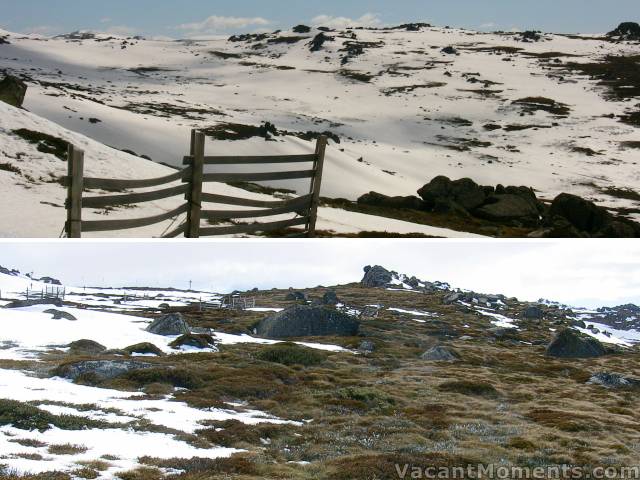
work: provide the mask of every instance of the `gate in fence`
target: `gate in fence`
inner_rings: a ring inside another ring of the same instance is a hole
[[[314,237],[327,138],[323,136],[318,138],[314,153],[301,155],[253,156],[205,156],[205,134],[194,129],[191,134],[190,154],[183,159],[184,168],[170,175],[160,178],[139,180],[131,179],[113,179],[84,177],[84,152],[70,144],[68,154],[67,199],[66,203],[67,215],[65,230],[67,238],[80,238],[84,232],[114,231],[148,226],[174,219],[186,214],[185,221],[162,237],[171,238],[183,235],[188,238],[222,235],[247,234],[282,230],[287,228],[303,226],[303,231],[290,236]],[[309,193],[295,198],[278,201],[266,201],[228,196],[203,192],[203,184],[211,182],[248,182],[297,179],[310,179]],[[114,220],[82,220],[82,210],[88,208],[103,208],[136,204],[179,196],[184,195],[186,202],[171,210],[161,214],[145,218]],[[229,166],[250,164],[259,165],[286,164],[309,164],[310,168],[294,170],[253,173],[228,173],[204,172],[204,166]],[[260,218],[295,213],[293,219],[225,226],[201,226],[203,220],[214,222]],[[133,190],[160,186],[165,187],[157,190],[113,195],[84,196],[84,189],[119,190]],[[254,210],[223,210],[203,209],[203,204],[217,204],[254,208]],[[181,180],[182,185],[165,186]]]
[[[66,293],[65,287],[57,286],[47,286],[43,289],[37,290],[26,288],[25,295],[27,300],[34,299],[60,299],[64,300]]]

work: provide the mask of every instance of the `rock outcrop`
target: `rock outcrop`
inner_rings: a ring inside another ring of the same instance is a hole
[[[640,41],[640,24],[633,22],[623,22],[615,29],[607,34],[608,37],[613,37],[619,40],[636,41]]]
[[[608,353],[607,349],[603,346],[601,342],[594,338],[580,333],[575,330],[567,328],[559,332],[547,348],[546,353],[549,356],[561,358],[590,358],[603,356]]]
[[[298,305],[272,315],[262,320],[255,329],[255,333],[262,337],[280,339],[294,337],[325,336],[352,336],[357,335],[359,328],[359,322],[345,313],[323,306]]]
[[[420,358],[427,361],[437,361],[452,362],[456,361],[460,359],[460,355],[454,350],[450,348],[443,346],[434,346],[422,354]]]
[[[0,101],[1,101],[18,108],[22,107],[27,91],[27,86],[25,82],[18,78],[10,75],[7,75],[0,83]]]
[[[381,266],[375,265],[377,266],[368,266],[364,267],[365,274],[361,282],[362,286],[372,288],[379,287],[383,287],[390,283],[393,279],[391,272]]]

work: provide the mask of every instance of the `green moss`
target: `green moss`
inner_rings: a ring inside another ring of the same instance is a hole
[[[196,388],[201,385],[202,381],[194,372],[180,368],[150,368],[131,371],[121,377],[119,377],[133,382],[139,387],[145,386],[150,384],[159,383],[169,384],[181,388]]]
[[[457,393],[466,395],[475,396],[493,397],[498,396],[498,392],[491,384],[484,382],[479,382],[467,380],[463,380],[461,381],[449,381],[439,385],[439,390],[445,392]]]
[[[326,355],[314,349],[302,346],[292,343],[281,343],[264,348],[255,356],[260,360],[282,364],[287,366],[296,365],[310,366],[319,364],[326,360]]]

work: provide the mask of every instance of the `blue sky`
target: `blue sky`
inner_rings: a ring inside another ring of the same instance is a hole
[[[111,0],[107,1],[87,0],[0,0],[2,15],[0,26],[11,31],[53,34],[83,29],[152,36],[181,37],[242,32],[248,31],[284,29],[299,23],[327,23],[339,25],[348,19],[365,24],[396,24],[412,21],[424,21],[443,26],[448,25],[485,30],[538,29],[550,32],[603,32],[611,30],[621,21],[640,21],[640,0],[634,0],[406,0],[326,0],[319,2],[296,0],[170,0]]]

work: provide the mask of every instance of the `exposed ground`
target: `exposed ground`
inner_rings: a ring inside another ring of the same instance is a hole
[[[525,320],[521,314],[526,305],[514,299],[504,299],[505,306],[484,307],[481,303],[444,305],[445,290],[423,293],[403,289],[366,288],[357,283],[333,287],[341,303],[352,312],[364,311],[368,305],[379,305],[378,317],[361,316],[361,334],[356,337],[301,338],[293,340],[339,345],[349,350],[332,352],[292,345],[219,344],[219,352],[179,354],[143,358],[155,367],[104,382],[88,381],[91,385],[144,395],[140,399],[159,399],[172,392],[174,400],[199,409],[243,403],[243,408],[262,411],[278,418],[302,423],[249,425],[240,421],[210,421],[180,438],[199,449],[226,447],[244,450],[226,459],[141,457],[133,470],[114,473],[120,479],[241,479],[286,478],[314,479],[399,478],[394,464],[418,466],[463,466],[476,463],[525,466],[576,465],[587,467],[635,465],[640,454],[637,389],[610,389],[586,383],[595,372],[614,372],[640,377],[637,346],[615,347],[615,353],[596,359],[562,360],[545,357],[544,350],[556,330],[578,318],[593,318],[593,314],[567,311],[558,306],[544,306],[545,320]],[[234,335],[247,332],[268,313],[257,311],[200,310],[191,307],[175,306],[192,325]],[[53,350],[34,360],[2,360],[1,369],[31,371],[41,375],[62,364],[88,358]],[[35,475],[33,479],[97,478],[118,460],[105,454],[72,472]],[[28,426],[36,422],[38,402],[30,402],[19,410],[7,400],[0,402],[0,423]],[[250,291],[245,295],[255,297],[257,308],[285,308],[296,303],[285,299],[288,290]],[[461,357],[454,363],[421,360],[420,355],[434,345],[449,346]],[[26,452],[47,448],[51,453],[82,450],[83,445],[42,445],[21,440]],[[312,299],[320,298],[327,290],[326,286],[303,290]],[[160,310],[135,308],[131,315],[156,317]],[[363,340],[372,341],[376,349],[369,354],[357,350]],[[55,417],[45,421],[63,426],[74,419]],[[149,425],[136,427],[172,433],[170,429]],[[90,358],[116,358],[99,354]],[[106,428],[91,423],[88,428]],[[126,304],[118,311],[126,314]]]

